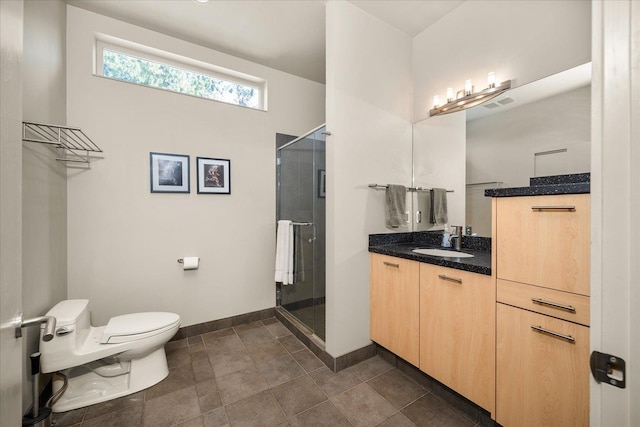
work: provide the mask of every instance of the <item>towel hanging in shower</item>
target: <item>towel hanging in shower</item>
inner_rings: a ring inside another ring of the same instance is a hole
[[[288,220],[279,220],[277,227],[276,257],[275,264],[275,281],[280,282],[284,285],[293,284],[294,280],[294,237],[292,221]]]

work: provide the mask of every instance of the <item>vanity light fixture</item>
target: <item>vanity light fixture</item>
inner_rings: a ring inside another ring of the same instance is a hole
[[[192,0],[195,2],[201,4],[205,4],[209,2],[209,0]]]
[[[511,88],[511,80],[507,80],[497,85],[496,80],[495,73],[492,72],[488,74],[488,87],[482,91],[474,93],[474,88],[470,80],[466,80],[464,90],[459,91],[457,95],[457,99],[453,99],[453,88],[448,88],[446,94],[447,104],[440,105],[438,95],[434,96],[434,106],[429,112],[429,116],[441,115],[460,111],[483,103],[494,98]]]

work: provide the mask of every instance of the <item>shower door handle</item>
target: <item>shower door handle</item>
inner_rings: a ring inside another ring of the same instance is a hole
[[[309,244],[310,243],[313,243],[316,239],[317,237],[316,226],[314,223],[312,226],[313,231],[313,235],[312,238],[308,239]]]

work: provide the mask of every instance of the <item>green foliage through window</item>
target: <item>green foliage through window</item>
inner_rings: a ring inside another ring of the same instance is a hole
[[[103,49],[103,76],[114,79],[167,90],[256,109],[260,109],[259,100],[260,96],[258,88],[233,82],[164,64],[105,49]]]

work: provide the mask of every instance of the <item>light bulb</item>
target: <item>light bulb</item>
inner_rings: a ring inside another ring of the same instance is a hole
[[[437,95],[433,97],[433,104],[434,108],[436,108],[440,106],[439,96]]]
[[[452,102],[453,100],[453,89],[451,88],[447,88],[446,95],[447,103]]]
[[[491,88],[495,88],[496,84],[495,72],[489,72],[488,75],[488,87]]]
[[[465,85],[465,90],[464,88],[465,94],[465,96],[469,95],[473,92],[472,91],[473,86],[472,88],[471,80],[466,80]]]

